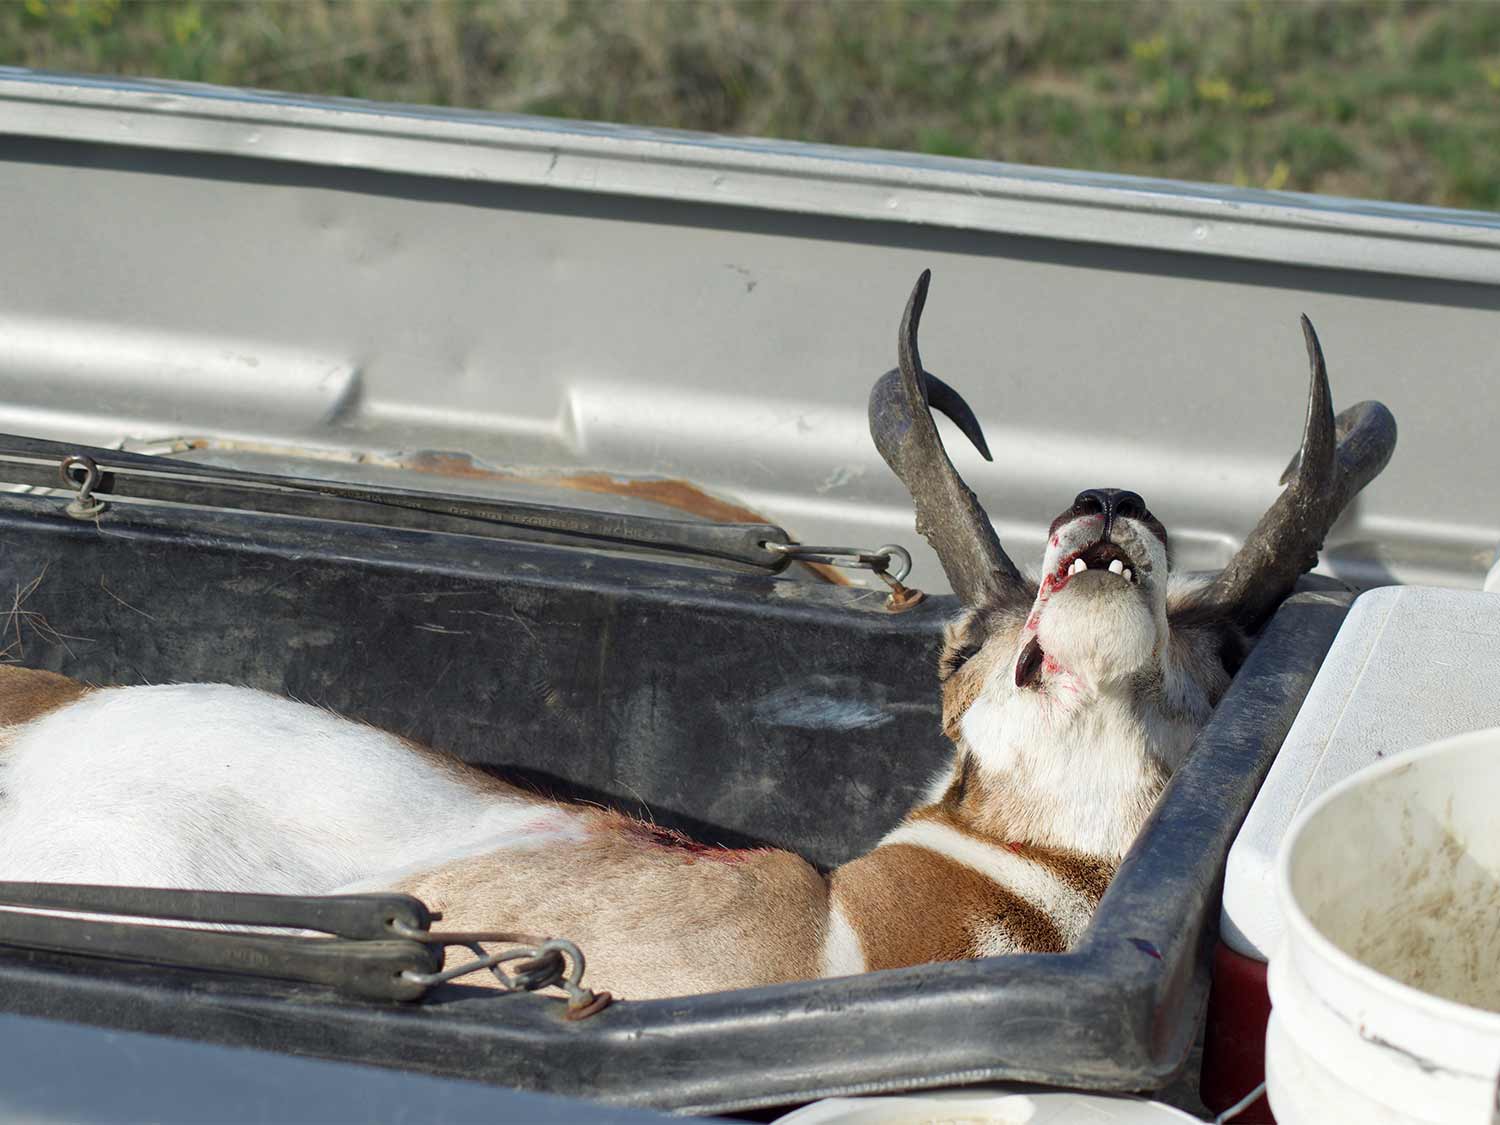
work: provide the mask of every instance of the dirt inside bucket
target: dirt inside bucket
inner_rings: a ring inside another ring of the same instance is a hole
[[[1416,832],[1406,823],[1409,846],[1402,857],[1403,872],[1393,893],[1380,893],[1380,906],[1361,911],[1361,923],[1355,932],[1329,936],[1344,950],[1377,971],[1426,992],[1483,1010],[1500,1011],[1500,875],[1480,864],[1449,826],[1443,824],[1435,843],[1431,824]]]

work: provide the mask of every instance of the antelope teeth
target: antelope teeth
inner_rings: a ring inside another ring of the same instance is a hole
[[[1122,577],[1129,582],[1135,582],[1133,571],[1117,558],[1108,565],[1108,572]],[[1084,559],[1079,557],[1068,567],[1066,572],[1069,577],[1083,572],[1089,569],[1088,565]]]

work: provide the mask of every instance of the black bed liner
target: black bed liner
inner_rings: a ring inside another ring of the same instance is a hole
[[[939,733],[935,661],[941,626],[957,603],[937,597],[901,615],[886,612],[882,593],[737,575],[582,551],[411,531],[222,512],[116,506],[97,524],[65,517],[57,499],[0,496],[0,589],[16,588],[8,657],[99,683],[217,680],[260,686],[331,707],[568,795],[608,800],[714,842],[786,845],[827,866],[862,852],[896,821],[949,751]],[[558,1001],[446,986],[422,1005],[347,1002],[322,989],[9,950],[0,952],[0,1010],[416,1070],[622,1103],[702,1112],[780,1104],[822,1096],[1007,1078],[1118,1091],[1160,1088],[1182,1067],[1202,1016],[1225,854],[1348,608],[1349,594],[1301,593],[1279,610],[1116,876],[1077,951],[946,964],[682,999],[618,1004],[581,1024],[564,1022]]]

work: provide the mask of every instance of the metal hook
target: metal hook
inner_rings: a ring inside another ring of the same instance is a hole
[[[96,462],[88,456],[76,454],[64,457],[60,465],[60,474],[65,484],[77,490],[77,495],[66,507],[67,514],[74,518],[82,520],[96,518],[106,507],[105,503],[93,495],[93,490],[98,487],[102,479],[102,474]]]
[[[774,552],[799,561],[871,570],[892,589],[885,606],[893,612],[900,612],[921,602],[924,597],[921,591],[906,587],[902,583],[913,567],[909,552],[899,545],[885,544],[873,550],[846,546],[817,546],[794,543],[764,542],[763,547]]]

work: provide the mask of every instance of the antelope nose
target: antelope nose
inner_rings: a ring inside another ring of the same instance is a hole
[[[1112,488],[1086,489],[1078,495],[1075,501],[1075,510],[1085,514],[1098,514],[1104,516],[1105,534],[1117,518],[1140,518],[1148,511],[1143,498],[1135,492]]]

